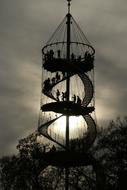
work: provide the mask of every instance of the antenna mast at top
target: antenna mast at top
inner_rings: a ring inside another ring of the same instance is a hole
[[[70,9],[71,3],[70,4],[71,0],[67,0],[68,2],[68,13],[70,13]]]

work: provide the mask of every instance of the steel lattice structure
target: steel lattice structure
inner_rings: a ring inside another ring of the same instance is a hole
[[[88,153],[89,149],[93,143],[96,137],[96,125],[94,120],[91,115],[94,110],[94,86],[93,79],[94,61],[95,51],[90,43],[70,13],[70,0],[68,0],[68,13],[55,31],[50,39],[47,43],[42,49],[42,86],[41,109],[38,129],[39,133],[45,137],[49,140],[54,143],[53,148],[49,151],[45,152],[44,159],[51,165],[60,167],[64,167],[66,170],[66,185],[65,189],[68,190],[68,183],[69,167],[85,166],[87,165],[94,164],[93,158]],[[70,117],[78,119],[80,117],[79,122],[77,122],[76,130],[78,131],[78,127],[80,132],[72,136],[70,131],[71,127]],[[64,116],[65,120],[65,135],[59,133],[59,129],[63,128],[59,122]],[[58,128],[55,132],[54,127],[56,124]]]

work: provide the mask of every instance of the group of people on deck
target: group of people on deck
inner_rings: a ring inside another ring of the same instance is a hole
[[[71,58],[72,62],[77,62],[77,63],[82,61],[86,61],[86,63],[89,62],[87,63],[92,62],[94,61],[94,57],[95,56],[91,55],[87,50],[84,55],[84,56],[79,55],[76,59],[76,55],[73,53],[71,54]]]
[[[84,55],[84,56],[79,55],[78,57],[73,53],[71,53],[70,58],[71,61],[73,62],[73,61],[77,62],[84,61],[93,62],[94,60],[94,56],[89,53],[89,51],[86,51]],[[45,52],[44,58],[45,62],[48,61],[50,61],[54,59],[54,58],[57,59],[61,59],[62,58],[61,54],[61,50],[57,50],[57,55],[55,58],[54,55],[55,54],[53,50],[51,49],[49,52],[48,50],[46,54]]]
[[[54,51],[51,49],[52,50],[48,51],[47,52],[44,56],[44,60],[46,61],[50,61],[54,59],[55,58],[56,58],[60,59],[61,57],[61,51],[59,50],[57,50],[57,57],[54,57]]]
[[[57,89],[56,93],[56,97],[57,101],[60,101],[60,97],[61,97],[61,101],[66,101],[67,99],[67,92],[62,92],[62,95],[58,89]],[[73,104],[74,103],[76,103],[81,105],[82,101],[80,97],[75,95],[75,93],[72,97]]]

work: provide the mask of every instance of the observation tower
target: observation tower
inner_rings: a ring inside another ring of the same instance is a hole
[[[65,168],[65,189],[68,190],[69,188],[69,167],[77,167],[91,165],[93,160],[88,152],[96,137],[96,126],[95,122],[93,118],[95,108],[94,105],[94,62],[95,50],[92,46],[71,14],[70,8],[71,6],[71,0],[67,0],[68,4],[68,10],[67,14],[53,34],[46,44],[42,49],[42,89],[39,121],[38,132],[46,138],[52,143],[52,147],[50,151],[48,150],[44,150],[43,158],[48,164],[53,166]]]

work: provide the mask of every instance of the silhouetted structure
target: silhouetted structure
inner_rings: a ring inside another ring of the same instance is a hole
[[[52,115],[50,121],[41,123],[42,119],[40,119],[38,130],[43,136],[57,144],[53,146],[50,152],[46,152],[44,158],[48,163],[54,166],[64,167],[66,172],[65,181],[65,189],[68,190],[69,182],[68,184],[69,176],[69,167],[93,165],[93,166],[97,172],[97,178],[99,178],[99,164],[96,164],[95,160],[88,152],[96,137],[96,125],[93,119],[90,114],[94,111],[94,106],[89,106],[90,102],[92,101],[94,92],[93,88],[93,84],[89,77],[88,72],[92,72],[94,68],[94,57],[95,51],[78,25],[70,13],[70,4],[71,0],[67,0],[68,2],[68,12],[66,16],[61,23],[51,38],[47,43],[42,49],[43,63],[43,75],[44,77],[42,81],[43,86],[42,93],[41,109],[42,113],[57,113],[60,114],[58,117],[53,118],[53,114]],[[87,126],[87,131],[85,136],[79,136],[78,138],[70,139],[70,128],[69,117],[71,116],[82,116]],[[60,135],[52,131],[53,124],[65,115],[66,117],[66,127],[65,138],[60,137]],[[76,81],[82,81],[82,89],[72,94],[70,90],[73,83],[73,79],[71,83],[71,78],[76,78]],[[59,84],[65,84],[65,89],[59,86],[55,92],[55,87]],[[98,190],[102,188],[102,182],[99,181]],[[44,115],[43,114],[43,122],[47,116]],[[81,98],[80,91],[82,91],[83,96]],[[73,97],[71,101],[70,97]]]

